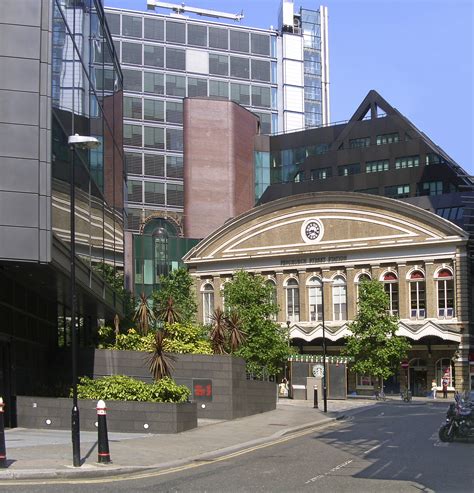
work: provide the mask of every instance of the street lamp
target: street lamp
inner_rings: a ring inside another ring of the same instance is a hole
[[[68,144],[72,153],[72,157],[70,173],[70,292],[71,314],[71,341],[72,363],[72,374],[73,404],[71,416],[71,426],[73,457],[73,466],[78,468],[81,464],[80,447],[80,435],[79,412],[77,394],[77,382],[78,350],[76,316],[76,311],[75,252],[75,155],[77,149],[89,150],[99,147],[100,143],[97,138],[89,136],[82,136],[77,134],[68,137]]]
[[[324,413],[327,413],[327,382],[326,359],[326,349],[325,326],[325,306],[324,299],[325,301],[324,292],[324,282],[330,282],[330,279],[321,278],[321,291],[322,325],[323,350],[323,409]]]

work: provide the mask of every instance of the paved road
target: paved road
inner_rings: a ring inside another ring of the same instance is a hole
[[[474,492],[474,443],[440,443],[437,437],[437,430],[444,417],[445,408],[436,405],[387,402],[379,404],[346,420],[337,422],[324,429],[300,432],[280,439],[272,444],[256,446],[251,450],[238,452],[227,458],[191,464],[173,472],[136,475],[132,478],[89,480],[74,483],[18,485],[11,484],[1,491],[36,492],[150,492],[257,492],[261,491],[284,492],[314,491],[327,492],[453,492]]]

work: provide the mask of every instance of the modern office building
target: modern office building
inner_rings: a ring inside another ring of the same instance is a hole
[[[267,134],[329,123],[329,78],[327,8],[321,6],[319,10],[300,9],[296,11],[292,0],[281,0],[279,26],[260,29],[239,24],[242,14],[232,14],[148,0],[149,12],[106,8],[106,14],[116,50],[120,57],[124,80],[124,141],[128,180],[127,207],[126,275],[129,288],[148,293],[157,285],[158,277],[180,262],[182,255],[192,243],[182,240],[185,178],[183,149],[183,97],[217,97],[237,102],[259,116],[261,134]],[[110,85],[112,74],[105,72],[105,83]]]
[[[0,104],[2,117],[0,127],[0,394],[6,401],[7,425],[14,425],[15,395],[44,390],[52,381],[47,373],[57,349],[71,345],[71,268],[74,264],[77,321],[80,344],[90,344],[98,318],[113,319],[114,315],[122,312],[122,301],[94,267],[104,262],[114,267],[123,265],[123,201],[124,179],[122,139],[122,76],[105,20],[102,4],[99,0],[77,0],[73,2],[54,0],[4,0],[0,5],[0,27],[2,43],[0,49]],[[70,149],[67,139],[75,134],[98,140],[101,144],[96,150]],[[74,242],[76,256],[71,256],[71,238]],[[71,187],[72,166],[75,174],[74,187]],[[71,225],[75,225],[75,234],[71,233]]]

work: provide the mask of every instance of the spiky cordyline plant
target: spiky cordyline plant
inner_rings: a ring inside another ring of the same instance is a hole
[[[210,338],[214,353],[215,354],[224,354],[225,352],[226,335],[227,329],[227,324],[225,315],[223,311],[219,306],[214,311],[211,317],[212,323],[212,327],[210,333]]]
[[[175,361],[175,357],[164,351],[164,341],[166,337],[166,332],[164,329],[156,331],[152,347],[148,354],[148,358],[149,370],[156,382],[157,381],[165,377],[170,377],[173,369],[173,362]]]
[[[140,331],[143,335],[147,335],[150,325],[155,321],[155,317],[152,310],[149,305],[147,296],[143,292],[140,296],[140,300],[135,311],[133,320],[138,322],[138,326]]]
[[[242,323],[240,317],[236,311],[231,311],[229,315],[226,318],[226,322],[228,333],[229,339],[229,343],[231,352],[235,351],[242,345],[246,338],[246,333],[242,329]]]
[[[180,321],[181,317],[180,313],[173,298],[169,296],[164,305],[158,307],[158,313],[157,318],[162,321],[171,325],[172,324]]]

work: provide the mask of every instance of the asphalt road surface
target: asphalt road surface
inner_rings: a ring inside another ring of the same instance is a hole
[[[138,474],[127,477],[107,479],[34,483],[28,484],[19,482],[0,485],[0,491],[17,492],[209,492],[359,492],[474,492],[474,442],[441,443],[438,439],[438,429],[444,419],[446,407],[438,404],[409,404],[398,402],[380,403],[361,413],[321,429],[309,430],[284,437],[274,442],[238,452],[226,457],[206,462],[197,462],[172,471]]]

